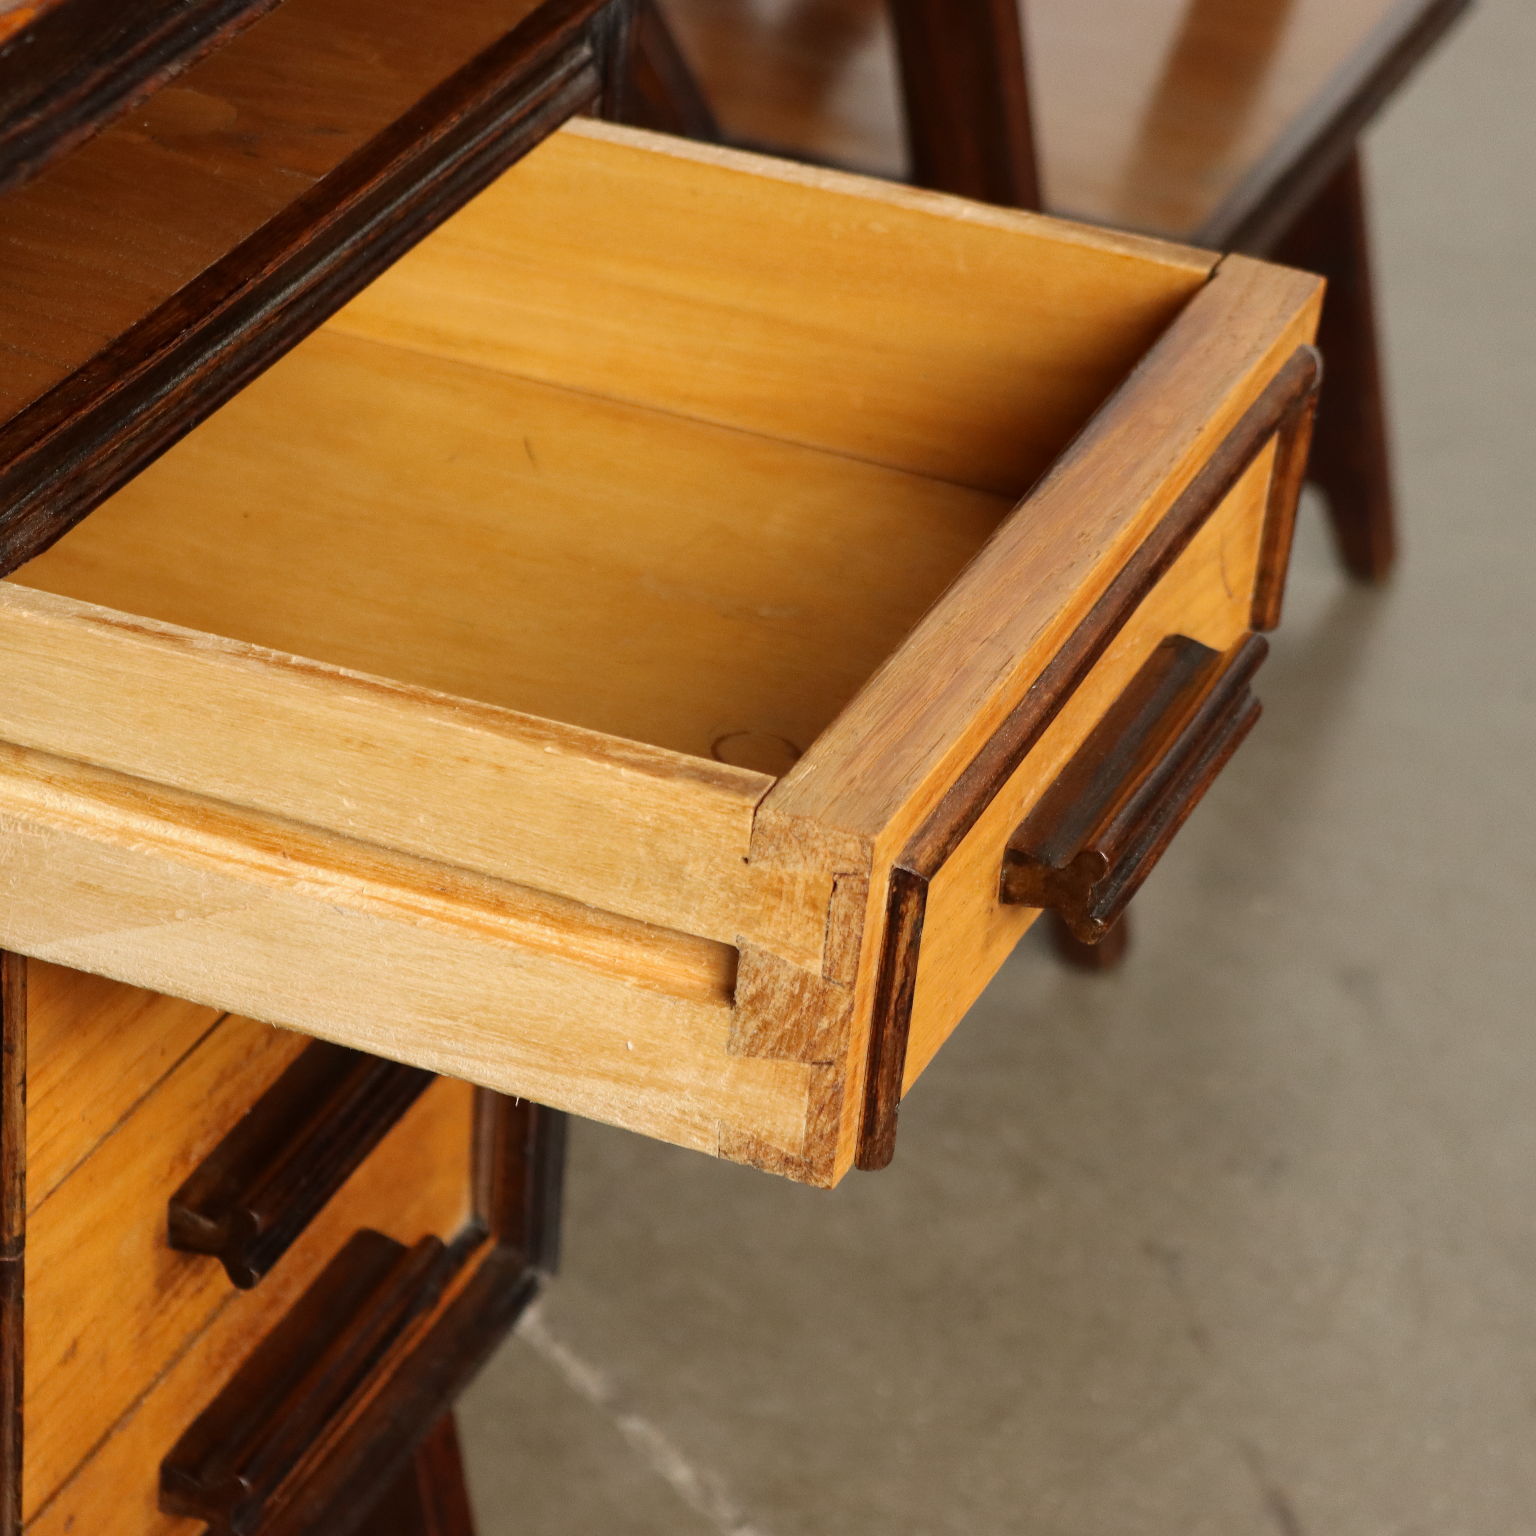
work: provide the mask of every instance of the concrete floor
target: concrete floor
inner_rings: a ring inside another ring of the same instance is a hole
[[[1125,972],[1105,980],[1066,973],[1029,940],[908,1101],[896,1167],[825,1196],[594,1126],[575,1128],[565,1271],[549,1298],[468,1395],[462,1419],[483,1536],[1517,1536],[1536,1529],[1536,949],[1528,931],[1536,889],[1536,675],[1531,651],[1536,393],[1536,5],[1488,0],[1384,118],[1371,144],[1407,528],[1406,565],[1388,593],[1344,586],[1313,514],[1305,523],[1286,624],[1261,680],[1266,718],[1138,902],[1138,948]]]

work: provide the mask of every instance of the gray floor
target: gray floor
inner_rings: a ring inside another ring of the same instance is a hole
[[[824,1196],[598,1127],[576,1128],[564,1276],[529,1327],[502,1351],[466,1401],[463,1419],[483,1536],[1518,1536],[1536,1528],[1536,956],[1529,931],[1536,880],[1533,457],[1536,453],[1536,5],[1489,0],[1386,116],[1371,142],[1409,539],[1402,579],[1380,596],[1343,586],[1313,515],[1299,551],[1288,619],[1262,680],[1266,719],[1139,902],[1138,953],[1113,980],[1066,974],[1029,941],[908,1101],[896,1167]]]

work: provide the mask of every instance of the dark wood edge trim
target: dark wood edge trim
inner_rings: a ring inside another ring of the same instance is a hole
[[[540,1281],[515,1254],[493,1248],[486,1253],[463,1288],[437,1316],[369,1406],[333,1441],[315,1475],[260,1528],[259,1536],[310,1536],[321,1530],[328,1536],[353,1536],[370,1516],[369,1497],[413,1454],[537,1294]]]
[[[319,1040],[310,1044],[169,1199],[167,1238],[172,1250],[217,1257],[234,1286],[248,1290],[263,1278],[435,1079],[431,1073]]]
[[[0,481],[0,576],[35,556],[306,335],[563,121],[602,99],[603,86],[590,28],[577,27],[596,0],[570,0],[554,7],[566,24],[540,46],[520,27],[439,87],[284,211],[83,368],[0,429],[0,461],[11,465]],[[599,34],[603,48],[614,45],[611,26]]]
[[[11,40],[0,54],[0,78],[16,64],[20,78],[10,91],[0,82],[0,195],[17,187],[174,78],[203,55],[226,42],[272,8],[278,0],[185,0],[179,7],[155,6],[159,24],[145,25],[137,14],[122,15],[123,6],[88,1],[60,6]],[[56,69],[47,62],[50,53],[61,61]]]
[[[892,871],[885,934],[876,991],[860,1136],[854,1164],[862,1171],[880,1171],[894,1159],[897,1128],[929,885],[928,878],[900,865]]]
[[[898,862],[932,878],[961,842],[1141,604],[1247,472],[1299,402],[1315,390],[1322,366],[1316,348],[1303,345],[1292,354],[1176,499],[1156,527],[1134,551],[1014,710],[1002,721],[910,841]]]
[[[909,1036],[921,934],[908,913],[914,880],[926,887],[1002,789],[1150,592],[1249,469],[1299,402],[1315,391],[1322,367],[1315,347],[1303,346],[1293,353],[1204,464],[1152,532],[1135,551],[1017,705],[998,726],[910,840],[892,871],[880,970],[871,1025],[865,1108],[855,1165],[864,1170],[885,1167],[893,1154],[897,1112]]]
[[[1314,427],[1325,366],[1319,354],[1318,372],[1311,389],[1296,402],[1277,433],[1276,457],[1261,539],[1259,560],[1250,625],[1262,634],[1275,630],[1280,623],[1300,501],[1307,474]]]
[[[1419,63],[1470,8],[1472,0],[1439,0],[1425,9],[1422,0],[1402,0],[1320,94],[1309,112],[1297,119],[1274,148],[1255,165],[1191,238],[1194,244],[1261,255],[1269,252],[1354,148],[1358,136]]]
[[[1251,634],[1222,654],[1181,634],[1164,640],[1125,688],[1009,840],[998,880],[1000,903],[1055,910],[1081,944],[1096,945],[1116,922],[1259,715],[1249,688],[1268,651],[1267,640]]]
[[[27,961],[19,955],[0,951],[0,1536],[19,1536],[22,1525],[25,1240],[26,1205]]]
[[[557,1272],[560,1253],[560,1211],[566,1152],[568,1119],[562,1112],[480,1088],[476,1095],[475,1198],[479,1219],[500,1249],[519,1257],[526,1266],[548,1276]]]

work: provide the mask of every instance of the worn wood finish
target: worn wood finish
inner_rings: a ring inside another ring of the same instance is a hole
[[[474,1522],[468,1499],[456,1425],[451,1412],[442,1416],[409,1462],[383,1494],[360,1527],[357,1536],[474,1536]]]
[[[428,1073],[317,1041],[309,1046],[247,1112],[169,1200],[166,1237],[172,1250],[218,1257],[233,1284],[246,1290],[258,1283],[433,1081]]]
[[[199,54],[223,42],[272,7],[276,0],[193,0],[169,7],[160,0],[15,0],[0,10],[0,194],[25,180],[189,66]]]
[[[10,569],[41,549],[263,369],[423,235],[573,112],[602,104],[602,75],[621,40],[623,12],[601,0],[456,5],[423,30],[413,7],[362,5],[359,0],[291,0],[150,100],[146,119],[114,127],[6,200],[6,237],[0,249],[0,331],[6,336],[0,372],[0,569]]]
[[[819,1183],[836,1182],[855,1154],[890,872],[913,835],[1143,546],[1316,325],[1317,282],[1239,258],[1224,261],[954,200],[591,124],[560,132],[118,500],[0,591],[7,688],[0,692],[0,939],[40,954]],[[603,643],[543,632],[596,581],[612,613]],[[1231,535],[1256,550],[1272,464],[1264,460]],[[607,538],[561,544],[580,505],[605,507]],[[1220,579],[1230,551],[1214,542],[1187,591],[1195,602]],[[269,481],[264,445],[281,437],[297,461]],[[283,556],[301,530],[316,586]],[[683,651],[651,654],[650,630],[683,636]],[[349,431],[314,431],[341,397]],[[937,952],[963,952],[972,935],[936,933]],[[536,427],[509,445],[510,415]]]
[[[1254,635],[1223,655],[1184,636],[1174,636],[1158,647],[1010,839],[1001,871],[999,897],[1003,903],[1059,912],[1077,939],[1092,945],[1107,936],[1173,837],[1257,719],[1259,708],[1248,689],[1267,651],[1267,642]]]

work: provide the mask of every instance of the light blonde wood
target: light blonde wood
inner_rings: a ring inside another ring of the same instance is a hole
[[[1273,462],[1273,448],[1265,451],[1148,598],[1059,716],[931,882],[913,1008],[904,1087],[911,1087],[1038,914],[1034,910],[999,904],[998,885],[1005,848],[1013,832],[1155,648],[1169,635],[1181,634],[1223,652],[1248,633],[1260,539]]]
[[[1418,0],[1142,0],[1019,0],[1026,26],[1032,94],[1046,205],[1050,210],[1114,227],[1152,230],[1191,240],[1239,193],[1245,176],[1279,150],[1298,125],[1346,91],[1358,68],[1379,56],[1402,18],[1424,9]],[[730,135],[898,177],[906,165],[887,0],[661,0]]]
[[[80,1198],[124,1203],[121,1240],[111,1249],[88,1228],[103,1217],[98,1208],[69,1223],[85,1256],[72,1256],[60,1247],[66,1228],[34,1241],[29,1252],[27,1446],[25,1506],[29,1532],[193,1530],[196,1524],[168,1521],[154,1510],[159,1463],[170,1446],[354,1231],[367,1226],[409,1244],[431,1233],[451,1239],[469,1218],[473,1095],[465,1085],[445,1081],[432,1086],[253,1292],[234,1292],[215,1260],[171,1253],[163,1244],[164,1199],[176,1185],[162,1162],[157,1176],[147,1158],[113,1158],[111,1141],[59,1194],[60,1208],[78,1181]],[[80,1351],[50,1367],[39,1383],[34,1351],[62,1352],[50,1328]],[[100,1158],[102,1187],[87,1186]]]
[[[1209,259],[871,183],[596,127],[559,134],[286,363],[24,574],[60,592],[0,586],[0,945],[306,1031],[824,1185],[852,1161],[891,862],[906,839],[1317,320],[1316,281],[1233,258],[1209,278]],[[1167,329],[1047,479],[1005,518],[998,491],[1021,488]],[[953,952],[995,958],[990,940],[955,935]]]
[[[782,1145],[799,1148],[806,1114],[804,1066],[731,1056],[730,951],[676,935],[662,953],[630,940],[619,921],[566,904],[557,911],[421,866],[190,799],[56,759],[0,748],[0,946],[200,1001],[217,1000],[239,1012],[714,1152],[724,1127],[749,1126]]]
[[[218,1010],[136,988],[68,968],[31,960],[27,964],[29,1061],[27,1119],[27,1195],[30,1208],[37,1208],[212,1029],[221,1016]]]
[[[335,317],[333,328],[392,342],[997,492],[1016,500],[1209,275],[1214,257],[886,185],[588,122],[556,134]]]

